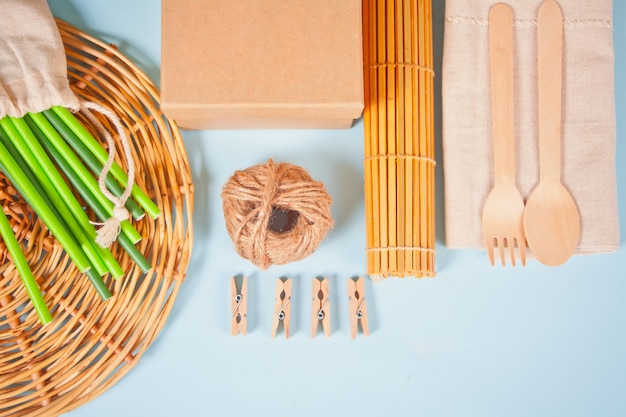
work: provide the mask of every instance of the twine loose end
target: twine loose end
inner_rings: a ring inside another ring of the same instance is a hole
[[[97,231],[97,235],[95,240],[97,244],[104,248],[109,248],[111,245],[117,238],[121,230],[121,222],[129,219],[129,212],[123,207],[115,207],[114,210],[113,216],[106,220]]]

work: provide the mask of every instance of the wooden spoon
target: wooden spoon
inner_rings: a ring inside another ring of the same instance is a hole
[[[580,219],[578,209],[572,197],[561,181],[561,118],[562,72],[563,17],[560,6],[553,0],[546,0],[540,8],[538,18],[538,88],[539,152],[540,174],[539,183],[527,200],[524,215],[524,226],[528,245],[536,258],[545,265],[554,266],[564,263],[573,253],[579,241],[580,227]]]

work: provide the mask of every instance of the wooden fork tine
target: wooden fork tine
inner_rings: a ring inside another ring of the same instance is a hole
[[[526,244],[525,239],[523,236],[521,240],[518,237],[517,242],[517,243],[519,250],[522,266],[526,266]]]
[[[485,239],[486,249],[491,266],[494,266],[495,261],[494,258],[494,239],[492,238],[487,238]]]
[[[504,247],[504,239],[502,238],[503,239],[498,239],[496,240],[496,244],[498,248],[501,262],[502,266],[505,266],[506,264],[505,254]]]
[[[509,248],[509,252],[512,266],[515,266],[516,262],[515,251],[515,243],[516,239],[514,238],[507,238],[507,245]]]

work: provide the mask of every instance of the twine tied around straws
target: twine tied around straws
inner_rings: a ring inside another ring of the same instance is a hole
[[[102,247],[107,248],[117,239],[121,229],[121,222],[129,219],[130,215],[128,211],[125,207],[125,203],[131,194],[135,175],[135,167],[132,153],[129,142],[119,118],[110,110],[96,103],[85,101],[81,102],[80,111],[91,122],[98,132],[99,135],[106,140],[108,147],[108,157],[107,161],[99,175],[98,182],[99,187],[102,193],[114,204],[112,216],[103,223],[92,222],[100,227],[97,231],[96,243]],[[116,155],[116,146],[113,137],[93,113],[94,111],[103,115],[112,123],[119,137],[123,149],[127,164],[127,183],[124,191],[119,198],[112,194],[106,186],[106,179],[109,172],[114,163],[114,159]]]

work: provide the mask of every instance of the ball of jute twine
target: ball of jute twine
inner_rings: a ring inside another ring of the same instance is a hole
[[[253,166],[244,170],[235,172],[224,186],[222,191],[223,207],[227,230],[239,255],[261,268],[266,269],[273,264],[280,265],[305,258],[315,251],[333,225],[333,220],[330,213],[331,198],[321,182],[314,181],[303,168],[286,163],[275,163],[270,159],[267,163]],[[277,227],[277,219],[281,216],[286,220],[286,224]]]

